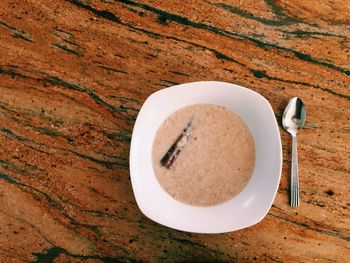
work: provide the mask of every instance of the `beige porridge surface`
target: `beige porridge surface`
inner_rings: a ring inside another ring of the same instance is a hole
[[[153,145],[152,155],[154,172],[161,186],[172,196],[179,201],[196,206],[209,206],[222,203],[232,198],[242,191],[251,177],[255,162],[255,149],[252,137],[246,125],[240,118],[225,107],[211,104],[195,104],[181,109],[170,115],[162,124],[157,132]],[[182,132],[191,119],[192,124],[188,141],[170,168],[163,166],[160,161]]]

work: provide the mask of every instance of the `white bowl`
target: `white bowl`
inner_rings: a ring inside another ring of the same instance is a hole
[[[251,226],[261,221],[270,209],[276,194],[279,184],[282,166],[282,149],[278,126],[271,106],[265,98],[256,92],[240,86],[223,82],[203,81],[183,84],[164,89],[154,93],[145,101],[137,117],[132,136],[130,154],[130,170],[132,186],[137,203],[140,209],[146,216],[154,221],[171,228],[190,232],[203,233],[219,233],[232,231]],[[252,177],[248,184],[241,193],[232,199],[222,204],[208,207],[198,207],[189,205],[176,200],[161,187],[154,174],[152,163],[152,144],[157,131],[162,122],[173,112],[183,107],[198,103],[210,103],[225,106],[233,112],[239,115],[248,127],[254,139],[256,154],[256,162]]]

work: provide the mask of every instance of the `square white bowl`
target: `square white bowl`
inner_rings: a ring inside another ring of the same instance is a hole
[[[132,185],[137,204],[144,215],[156,222],[171,228],[184,231],[200,233],[220,233],[232,231],[251,226],[261,221],[270,209],[278,189],[282,166],[282,150],[279,129],[271,105],[263,96],[249,89],[236,85],[222,82],[210,81],[204,81],[178,85],[158,91],[149,96],[143,105],[137,117],[132,136],[130,154],[130,171]],[[170,114],[183,107],[198,103],[210,103],[225,106],[240,117],[247,125],[252,135],[255,144],[256,162],[252,177],[245,189],[237,196],[223,204],[207,207],[198,207],[189,205],[176,200],[161,187],[154,174],[152,163],[152,145],[157,131],[161,124]]]

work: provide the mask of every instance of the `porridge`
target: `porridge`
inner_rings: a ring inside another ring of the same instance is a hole
[[[244,189],[251,177],[255,163],[255,149],[253,140],[248,128],[240,118],[225,107],[212,104],[195,104],[181,109],[173,113],[163,122],[158,130],[153,143],[152,156],[153,168],[157,179],[162,187],[172,196],[179,201],[196,206],[208,206],[220,204],[234,197]]]

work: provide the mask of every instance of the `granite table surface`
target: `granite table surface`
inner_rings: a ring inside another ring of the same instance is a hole
[[[350,91],[350,5],[348,0],[327,1],[247,0],[177,0],[167,1],[145,0],[29,0],[17,1],[5,0],[0,3],[0,262],[349,262],[350,254]],[[131,186],[128,161],[131,135],[136,116],[146,98],[154,92],[176,84],[199,80],[215,80],[238,84],[262,94],[271,104],[280,127],[283,150],[283,168],[277,196],[268,214],[259,224],[234,232],[210,235],[188,233],[169,229],[146,218],[137,207]],[[288,100],[298,95],[308,108],[305,128],[298,134],[301,206],[292,209],[287,202],[291,154],[291,137],[281,129],[281,117]]]

